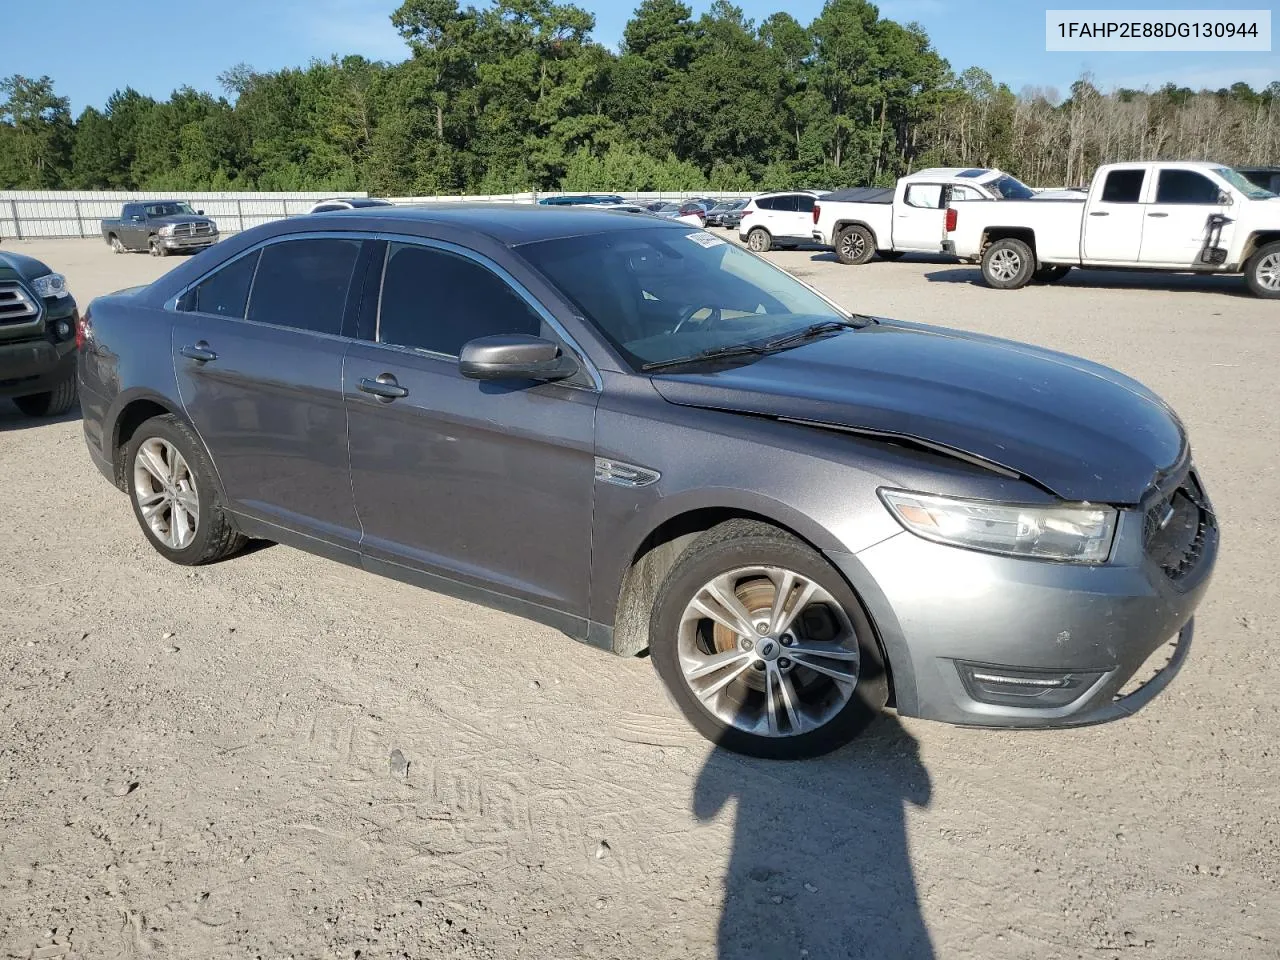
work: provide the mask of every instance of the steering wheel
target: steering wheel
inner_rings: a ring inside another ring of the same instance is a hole
[[[705,329],[710,329],[721,321],[722,317],[721,307],[696,304],[692,304],[682,309],[679,320],[671,332],[678,333],[685,324],[691,321],[694,315],[705,309],[710,310],[710,314],[705,318],[695,322]]]

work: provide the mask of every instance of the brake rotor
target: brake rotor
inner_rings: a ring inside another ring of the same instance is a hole
[[[767,622],[770,618],[776,594],[776,587],[767,577],[740,582],[734,590],[735,596],[747,611],[753,622],[762,618]],[[717,622],[713,625],[712,638],[714,651],[719,653],[738,650],[739,635],[731,629]],[[741,678],[752,688],[763,691],[764,687],[763,673],[755,670],[749,670]]]

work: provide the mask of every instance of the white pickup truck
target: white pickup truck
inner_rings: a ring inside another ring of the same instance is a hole
[[[1033,279],[1048,281],[1059,279],[1074,266],[1181,272],[1243,274],[1250,291],[1261,297],[1280,298],[1280,197],[1256,185],[1226,165],[1204,162],[1156,162],[1104,164],[1096,173],[1084,202],[976,203],[951,208],[944,250],[968,262],[981,262],[984,280],[995,289],[1018,289]]]
[[[818,243],[834,248],[839,261],[856,266],[867,262],[877,251],[884,259],[893,259],[907,252],[940,252],[947,237],[949,209],[953,204],[979,200],[1068,199],[1083,200],[1083,193],[1062,190],[1038,193],[1001,170],[978,168],[936,168],[923,170],[899,179],[894,189],[859,188],[835,191],[821,198],[813,208],[812,238]]]

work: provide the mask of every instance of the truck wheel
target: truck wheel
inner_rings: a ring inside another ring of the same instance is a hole
[[[149,242],[149,250],[152,256],[157,257],[164,257],[168,255],[168,251],[158,239],[153,237]]]
[[[998,289],[1018,289],[1024,286],[1030,281],[1035,270],[1035,258],[1030,246],[1020,239],[1006,238],[991,243],[984,253],[982,261],[982,274],[989,286]]]
[[[21,412],[28,416],[37,417],[59,416],[67,412],[75,402],[77,395],[77,380],[74,371],[70,376],[55,386],[54,390],[18,397],[14,401]]]
[[[888,261],[895,261],[899,259],[904,255],[904,251],[894,250],[877,250],[877,255],[882,259]]]
[[[1280,298],[1280,241],[1265,245],[1255,252],[1246,265],[1245,276],[1248,288],[1254,295],[1265,298]]]
[[[111,234],[108,239],[108,241],[114,253],[119,254],[125,254],[127,251],[117,235]]]
[[[873,236],[866,227],[856,224],[845,227],[838,232],[835,239],[835,252],[840,262],[849,265],[863,265],[875,254],[875,245]]]
[[[754,252],[761,253],[767,252],[771,250],[773,245],[771,236],[764,228],[755,228],[750,231],[747,238],[747,247]]]
[[[1071,268],[1069,265],[1045,265],[1037,268],[1034,272],[1032,278],[1034,282],[1041,283],[1053,283],[1065,277]]]

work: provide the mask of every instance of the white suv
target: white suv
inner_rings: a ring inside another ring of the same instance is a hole
[[[812,242],[812,213],[815,201],[825,195],[825,191],[795,190],[761,194],[753,198],[744,208],[739,226],[739,237],[753,252],[766,252],[775,246],[792,247],[800,243]]]

